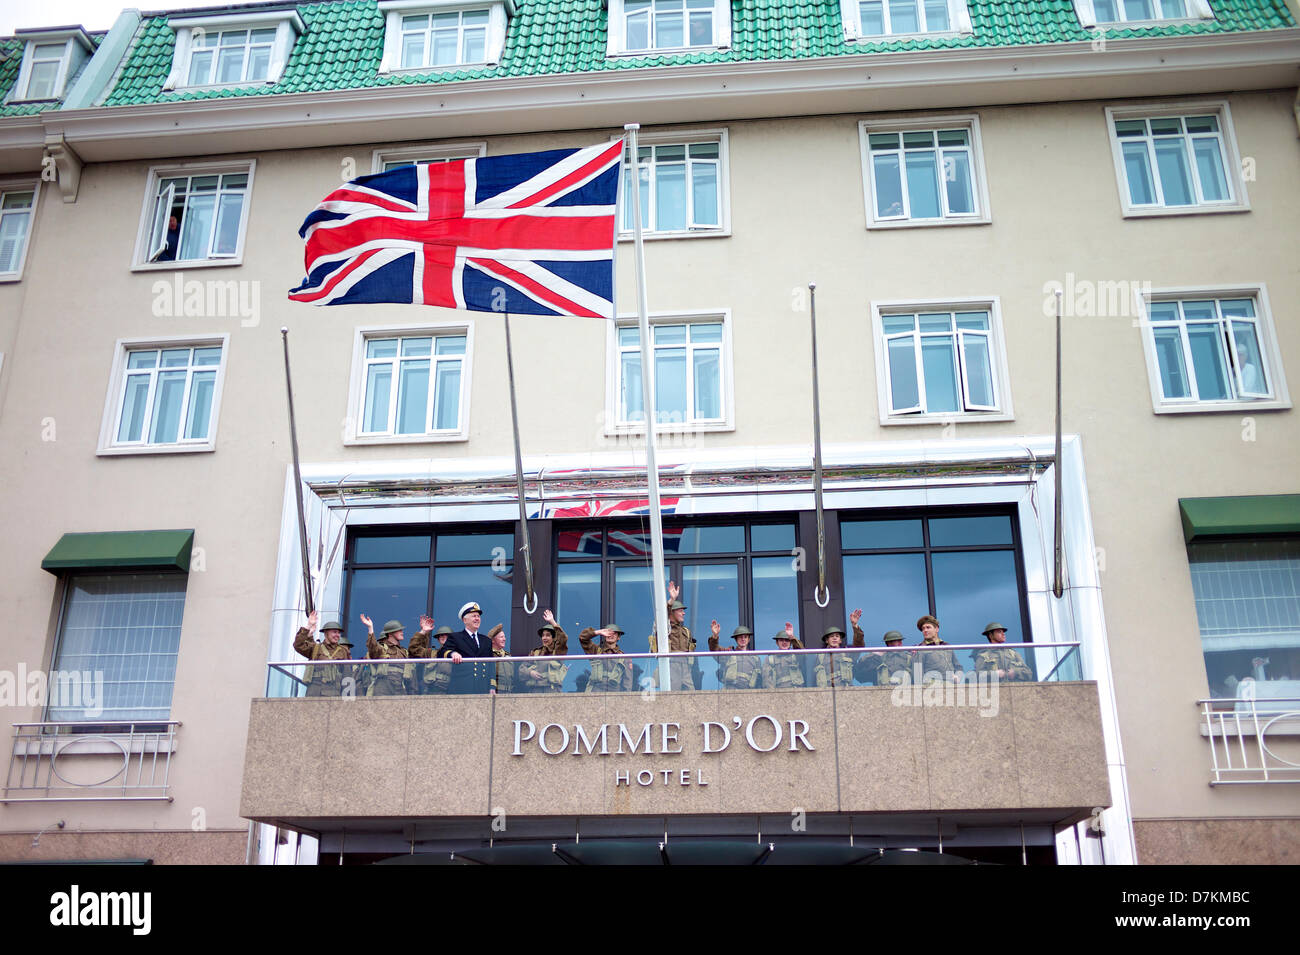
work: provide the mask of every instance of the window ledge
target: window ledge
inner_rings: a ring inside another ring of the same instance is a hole
[[[165,445],[138,447],[115,447],[99,448],[96,452],[98,456],[117,456],[163,454],[181,454],[206,453],[216,451],[214,442],[191,445]]]
[[[723,421],[697,424],[673,424],[657,426],[655,430],[656,436],[678,434],[706,433],[715,432],[735,432],[735,424]],[[634,436],[643,438],[646,432],[645,427],[638,425],[618,425],[605,428],[605,436],[610,437]]]
[[[182,271],[190,269],[225,267],[233,267],[242,265],[242,256],[218,259],[188,260],[171,260],[164,262],[151,262],[133,264],[130,271],[137,272],[166,271]]]
[[[1177,207],[1126,207],[1123,212],[1123,218],[1153,218],[1162,217],[1210,214],[1243,213],[1252,211],[1248,203],[1239,203],[1230,205],[1214,206],[1208,205]]]
[[[607,53],[607,59],[645,58],[654,56],[694,54],[730,50],[729,46],[710,44],[711,45],[692,46],[669,48],[657,48],[619,51],[612,53]]]
[[[965,412],[960,414],[926,415],[899,415],[881,416],[880,422],[882,426],[969,424],[984,422],[1006,422],[1015,420],[1014,414],[998,412]]]
[[[882,230],[906,228],[946,227],[955,226],[991,225],[991,215],[980,217],[970,217],[939,219],[911,220],[870,220],[867,225],[867,230]]]
[[[498,66],[498,63],[483,61],[477,61],[470,63],[462,63],[439,65],[426,65],[410,67],[395,67],[387,71],[387,75],[407,75],[436,74],[465,69],[484,69]]]
[[[1153,408],[1154,414],[1193,414],[1236,413],[1260,411],[1284,411],[1292,408],[1292,402],[1276,399],[1253,400],[1202,402],[1176,405],[1166,404],[1158,405]]]
[[[350,436],[344,439],[343,444],[347,446],[390,445],[461,442],[468,441],[469,437],[466,432],[457,432],[452,434],[416,435],[380,435]]]
[[[15,740],[13,751],[14,756],[36,756],[50,753],[52,746],[61,758],[81,756],[137,754],[155,754],[173,753],[177,752],[176,737],[169,738],[162,734],[146,733],[138,734],[136,739],[130,741],[126,733],[105,732],[83,735],[74,733],[53,735],[36,739],[22,738]],[[74,745],[76,750],[63,751]],[[160,734],[162,738],[152,738]]]
[[[938,31],[872,35],[860,35],[849,38],[849,42],[858,44],[891,42],[924,39],[953,39],[965,36],[972,36],[973,32],[966,32],[955,30]]]
[[[657,232],[642,232],[643,241],[729,237],[733,234],[730,229],[698,229],[694,230]],[[629,233],[619,233],[618,242],[634,242],[634,234]]]
[[[1203,23],[1208,22],[1215,22],[1215,18],[1195,17],[1187,18],[1152,19],[1131,21],[1098,21],[1094,26],[1085,28],[1089,30],[1110,29],[1139,29],[1156,28]]]
[[[17,272],[11,272],[9,273],[0,273],[0,284],[20,282],[22,278],[22,274]]]

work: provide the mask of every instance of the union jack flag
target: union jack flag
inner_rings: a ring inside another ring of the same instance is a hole
[[[623,141],[600,146],[407,166],[353,180],[327,196],[303,223],[306,279],[288,294],[291,300],[320,305],[395,302],[487,311],[611,318],[613,314],[613,260],[616,212]]]
[[[618,501],[591,501],[570,507],[543,506],[532,517],[547,517],[552,519],[645,516],[651,512],[648,499]],[[651,554],[652,548],[650,532],[610,528],[608,556],[646,557]],[[557,536],[557,543],[560,553],[601,555],[601,530],[570,529],[561,531]],[[663,528],[665,553],[678,552],[683,528]],[[662,513],[672,514],[681,500],[677,498],[661,498]]]

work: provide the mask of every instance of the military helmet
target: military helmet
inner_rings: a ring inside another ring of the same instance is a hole
[[[822,639],[825,646],[828,639],[832,634],[838,634],[842,637],[846,636],[844,629],[841,627],[833,625],[829,627],[824,631]]]
[[[441,626],[434,633],[435,637],[439,636],[450,635],[453,633],[452,629],[448,626]]]
[[[753,637],[753,632],[750,628],[743,626],[737,626],[733,631],[732,638],[743,636]]]
[[[615,623],[607,623],[603,629],[610,630],[615,632],[621,636],[625,632]]]
[[[550,631],[554,637],[557,628],[551,624],[547,623],[538,629],[537,633],[540,637],[545,632]]]
[[[404,627],[398,619],[391,619],[383,626],[383,633],[385,636],[398,631],[404,631]]]
[[[325,623],[320,629],[322,633],[329,630],[335,630],[342,631],[345,629],[342,623],[336,620],[332,620]]]
[[[901,642],[904,638],[900,631],[892,630],[885,633],[883,637],[884,642],[887,644],[893,641],[897,641]]]
[[[784,630],[780,630],[774,637],[773,640],[793,640],[794,638]]]
[[[992,631],[999,630],[1006,631],[1008,628],[1001,624],[996,622],[989,622],[981,633],[987,637]]]
[[[670,612],[678,610],[683,610],[687,609],[685,604],[678,600],[673,600],[670,604],[668,608]]]

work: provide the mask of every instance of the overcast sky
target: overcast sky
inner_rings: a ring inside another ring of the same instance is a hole
[[[110,28],[123,8],[132,7],[145,11],[220,6],[221,0],[165,0],[158,2],[134,0],[0,0],[0,36],[12,36],[16,29],[24,28],[81,24],[88,30],[106,30]]]

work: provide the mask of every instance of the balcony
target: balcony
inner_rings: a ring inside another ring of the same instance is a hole
[[[272,664],[270,686],[283,696],[252,701],[241,808],[245,818],[314,833],[493,817],[702,817],[809,814],[908,814],[932,820],[957,813],[1005,823],[1071,823],[1110,803],[1096,684],[1077,680],[1076,644],[1021,646],[1040,679],[1002,680],[972,673],[914,670],[921,677],[884,685],[863,685],[859,676],[875,660],[862,650],[502,658],[462,662],[461,693],[429,692],[365,695],[373,662]],[[450,662],[397,662],[387,684],[426,690]],[[725,686],[731,657],[759,664],[762,674],[751,689]],[[525,666],[568,666],[536,691],[517,682]],[[300,696],[323,666],[341,670],[328,694]],[[924,648],[904,648],[919,663]]]

